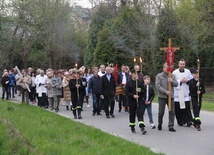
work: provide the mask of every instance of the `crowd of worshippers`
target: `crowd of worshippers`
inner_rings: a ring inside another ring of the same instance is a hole
[[[136,65],[130,70],[128,66],[124,65],[121,66],[120,71],[115,72],[113,67],[111,66],[100,65],[100,67],[87,68],[83,66],[78,69],[74,68],[69,70],[57,70],[49,69],[45,70],[39,69],[35,70],[30,67],[26,70],[22,68],[21,75],[17,73],[17,69],[15,68],[9,71],[5,69],[2,76],[2,100],[6,99],[15,98],[15,94],[22,97],[22,102],[36,104],[40,107],[58,112],[60,103],[66,107],[66,110],[71,110],[73,114],[74,119],[82,119],[83,103],[86,102],[88,108],[89,106],[90,108],[89,97],[91,97],[92,104],[92,116],[105,114],[106,119],[115,118],[115,101],[117,101],[119,108],[118,112],[123,111],[129,113],[129,125],[131,129],[130,133],[136,133],[135,127],[136,117],[142,134],[146,134],[147,133],[144,122],[144,116],[145,110],[147,110],[150,126],[154,130],[156,127],[153,120],[152,111],[152,102],[155,96],[155,91],[151,83],[151,78],[148,74],[144,76],[140,70],[140,66]],[[201,108],[202,96],[205,92],[205,87],[202,79],[198,79],[198,71],[195,69],[190,70],[185,67],[185,62],[183,59],[178,62],[178,69],[174,70],[171,77],[168,76],[167,66],[164,62],[162,72],[156,75],[155,80],[155,86],[158,93],[158,102],[159,102],[157,127],[160,132],[162,129],[163,119],[165,107],[169,103],[168,99],[171,98],[171,110],[169,110],[169,115],[168,128],[170,132],[177,132],[174,128],[174,117],[176,117],[178,126],[185,126],[190,127],[192,124],[197,130],[201,130],[200,110]],[[194,118],[192,115],[190,103],[192,104]],[[168,88],[169,83],[172,87],[171,92]]]

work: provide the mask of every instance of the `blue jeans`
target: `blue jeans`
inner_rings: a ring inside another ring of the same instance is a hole
[[[143,107],[143,116],[145,112],[145,109],[147,109],[147,111],[149,119],[150,124],[153,123],[152,109],[152,103],[151,103],[148,105],[144,104]]]
[[[99,114],[101,110],[101,103],[100,94],[92,94],[93,104],[93,111],[94,115],[95,113]]]

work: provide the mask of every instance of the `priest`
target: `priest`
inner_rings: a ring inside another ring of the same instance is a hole
[[[184,125],[188,126],[188,127],[192,125],[191,120],[192,122],[192,116],[190,108],[190,104],[189,87],[189,80],[193,78],[191,74],[190,70],[185,68],[185,60],[183,59],[181,59],[178,64],[179,69],[174,70],[172,74],[175,75],[178,85],[177,87],[174,87],[174,95],[175,111],[175,115],[179,126],[184,126]]]

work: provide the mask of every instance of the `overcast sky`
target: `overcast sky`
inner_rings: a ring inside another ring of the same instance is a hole
[[[76,3],[80,5],[85,8],[89,8],[90,7],[91,9],[91,5],[89,1],[90,0],[70,0],[72,4],[73,3]]]

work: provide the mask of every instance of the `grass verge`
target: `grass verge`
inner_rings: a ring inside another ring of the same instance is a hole
[[[120,154],[127,155],[131,154],[144,155],[151,155],[156,154],[147,148],[131,142],[125,140],[121,138],[110,135],[99,130],[71,120],[60,116],[37,107],[24,104],[16,104],[9,102],[5,101],[1,101],[0,106],[0,154],[8,155],[11,154],[23,154],[50,155],[74,155],[78,154],[85,155],[89,155],[93,154],[98,155],[109,155],[113,154],[115,155]]]

